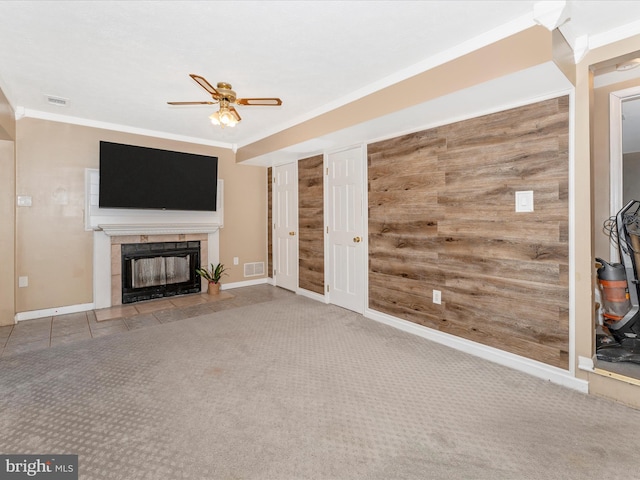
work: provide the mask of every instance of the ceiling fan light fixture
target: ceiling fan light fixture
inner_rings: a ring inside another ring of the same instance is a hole
[[[238,122],[234,115],[229,111],[225,109],[221,108],[220,111],[215,112],[209,117],[213,125],[220,126],[223,128],[228,127],[234,127]]]
[[[241,120],[234,109],[229,107],[229,102],[224,99],[220,100],[220,106],[219,111],[215,112],[209,117],[212,123],[217,126],[221,126],[222,128],[229,127],[233,127]]]
[[[235,118],[231,113],[231,112],[225,109],[223,112],[222,108],[219,113],[219,118],[221,125],[233,127],[237,124],[237,120]]]

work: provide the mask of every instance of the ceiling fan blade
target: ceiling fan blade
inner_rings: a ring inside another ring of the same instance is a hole
[[[241,121],[241,117],[240,116],[235,108],[231,106],[230,108],[229,106],[229,112],[236,117],[236,121],[239,122]]]
[[[256,106],[278,106],[282,104],[282,100],[278,98],[237,98],[235,103],[239,105]]]
[[[191,79],[192,78],[214,98],[219,99],[221,95],[204,77],[194,74],[190,74]]]
[[[170,105],[211,105],[216,103],[218,102],[204,101],[188,101],[186,102],[166,102]]]

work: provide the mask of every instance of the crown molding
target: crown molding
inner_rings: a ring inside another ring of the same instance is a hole
[[[200,138],[192,137],[145,129],[112,123],[93,120],[78,117],[68,116],[36,110],[28,109],[19,105],[15,111],[15,119],[20,120],[24,118],[31,118],[96,128],[158,138],[227,149],[234,150],[234,144],[214,141],[204,140]]]

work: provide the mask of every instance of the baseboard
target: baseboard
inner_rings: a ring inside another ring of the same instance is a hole
[[[327,304],[328,300],[325,295],[320,294],[304,289],[302,289],[298,288],[296,293],[302,296]]]
[[[269,279],[265,277],[266,278],[261,278],[253,280],[229,283],[223,283],[221,286],[221,290],[225,290],[244,287],[257,285],[269,283],[268,282]]]
[[[568,371],[498,349],[484,345],[404,320],[373,310],[367,309],[363,316],[435,342],[522,372],[583,393],[588,393],[588,382],[575,377]]]
[[[16,313],[15,318],[14,316],[16,322],[47,317],[87,311],[95,309],[95,303],[88,303],[86,304],[73,305],[54,308]],[[221,285],[221,289],[224,290],[268,283],[268,278],[260,278],[260,279],[224,284]]]
[[[89,311],[95,309],[95,303],[88,303],[86,304],[73,305],[54,308],[16,313],[15,318],[16,322],[60,315],[82,312]]]

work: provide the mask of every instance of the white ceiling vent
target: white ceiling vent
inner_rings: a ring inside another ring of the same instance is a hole
[[[69,99],[49,95],[45,95],[47,102],[50,104],[58,106],[65,107],[69,104]]]
[[[265,270],[265,266],[264,262],[255,262],[251,263],[244,263],[244,277],[260,276],[264,274]]]

